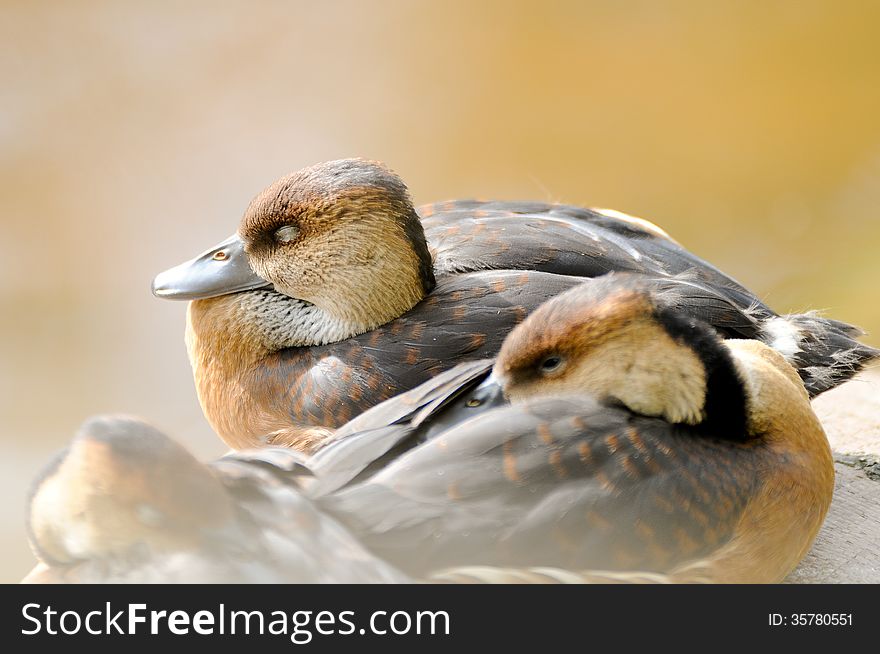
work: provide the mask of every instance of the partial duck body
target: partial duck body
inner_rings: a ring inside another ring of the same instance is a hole
[[[545,203],[452,202],[414,209],[402,180],[381,165],[357,159],[320,164],[279,180],[251,202],[236,235],[192,261],[157,276],[153,291],[160,297],[189,299],[187,342],[199,398],[207,419],[225,442],[235,449],[279,444],[311,452],[336,427],[382,401],[419,384],[462,361],[495,356],[506,334],[542,302],[586,280],[617,270],[669,279],[671,285],[693,287],[680,309],[713,325],[727,336],[758,338],[778,350],[795,366],[812,396],[847,380],[878,352],[855,341],[856,328],[810,315],[778,316],[744,287],[676,243],[663,230],[643,220],[620,214]]]
[[[321,513],[295,485],[281,480],[264,466],[223,460],[209,467],[197,461],[184,448],[148,424],[126,416],[100,416],[86,421],[69,447],[58,455],[36,480],[29,502],[28,531],[31,546],[40,564],[23,580],[27,583],[384,583],[409,581],[405,575],[370,553],[333,518]]]

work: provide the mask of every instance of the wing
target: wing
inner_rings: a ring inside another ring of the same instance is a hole
[[[465,390],[482,381],[491,369],[493,364],[493,359],[481,359],[462,363],[447,371],[441,373],[420,385],[372,408],[350,421],[336,431],[333,442],[345,439],[356,433],[404,422],[410,422],[418,416],[419,423],[436,414],[438,410]]]
[[[719,288],[711,284],[697,280],[689,272],[671,277],[649,277],[650,281],[658,290],[658,297],[672,308],[699,319],[715,328],[723,337],[732,338],[763,339],[763,330],[762,321],[775,317],[773,312],[755,303],[753,296],[728,288]]]
[[[378,555],[418,575],[454,566],[548,566],[568,569],[631,570],[662,572],[681,562],[697,559],[728,540],[760,476],[744,446],[697,435],[692,431],[582,399],[556,399],[484,412],[407,453],[368,480],[321,499],[322,506],[339,517]]]
[[[851,325],[812,314],[790,315],[761,332],[757,321],[767,322],[779,316],[743,285],[671,240],[661,229],[642,220],[614,212],[547,203],[454,201],[419,208],[438,272],[489,269],[531,269],[575,276],[594,277],[613,270],[639,273],[662,278],[684,278],[710,292],[703,305],[685,306],[729,337],[758,338],[782,350],[789,362],[796,367],[811,397],[843,383],[872,361],[880,358],[880,351],[855,341],[861,330]],[[752,326],[742,319],[747,313],[756,320]],[[724,305],[736,307],[736,313],[729,313]]]
[[[439,425],[457,423],[474,414],[492,408],[486,406],[470,407],[456,399],[480,383],[490,372],[493,360],[480,360],[460,364],[413,389],[372,408],[337,430],[331,441],[316,452],[309,460],[308,467],[316,481],[303,483],[313,495],[326,495],[359,478],[370,475],[407,451],[428,439]]]
[[[582,277],[595,277],[611,271],[623,271],[662,276],[676,275],[687,272],[696,280],[729,291],[743,308],[754,305],[770,311],[760,300],[732,278],[682,247],[657,227],[645,221],[620,214],[565,205],[533,202],[457,201],[419,207],[428,240],[435,253],[435,266],[440,272],[491,269],[529,269]]]

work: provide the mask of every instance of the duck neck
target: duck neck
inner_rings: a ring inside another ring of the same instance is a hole
[[[214,429],[229,446],[236,448],[253,446],[253,438],[290,426],[289,419],[266,410],[265,403],[266,378],[261,376],[260,365],[267,357],[284,348],[317,345],[343,340],[358,333],[357,327],[334,318],[314,305],[272,291],[260,290],[190,302],[187,317],[186,341],[199,401],[206,417]]]
[[[188,314],[189,329],[198,340],[202,350],[213,353],[234,352],[237,357],[254,361],[285,348],[323,345],[344,340],[368,330],[358,322],[337,317],[328,311],[308,302],[286,296],[269,288],[191,302]]]

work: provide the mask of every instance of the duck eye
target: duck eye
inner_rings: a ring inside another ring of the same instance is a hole
[[[563,358],[557,355],[551,355],[544,358],[539,365],[540,371],[545,374],[558,371],[563,366]]]
[[[276,230],[274,234],[274,239],[280,243],[287,243],[296,239],[299,233],[298,227],[294,225],[285,225]]]

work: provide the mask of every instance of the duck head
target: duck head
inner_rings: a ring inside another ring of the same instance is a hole
[[[741,439],[746,434],[746,394],[737,367],[723,341],[709,325],[675,310],[651,284],[635,275],[611,273],[565,292],[543,304],[507,336],[489,379],[481,390],[482,399],[492,395],[492,385],[514,403],[537,397],[588,393],[605,400],[624,405],[634,413],[663,419],[674,424],[712,426],[713,431]]]
[[[89,559],[119,557],[138,552],[181,549],[189,544],[200,544],[206,536],[222,533],[233,520],[234,510],[231,500],[220,482],[182,447],[152,427],[136,419],[122,416],[104,416],[90,419],[80,429],[70,446],[56,457],[38,477],[30,495],[28,513],[28,530],[32,548],[40,559],[51,564],[70,564]]]
[[[160,274],[153,282],[153,293],[161,298],[195,300],[254,290],[280,294],[314,307],[346,337],[368,331],[397,317],[412,307],[435,287],[432,260],[420,221],[402,179],[379,163],[355,158],[318,164],[282,178],[263,191],[251,202],[240,224],[237,234],[188,262]]]

